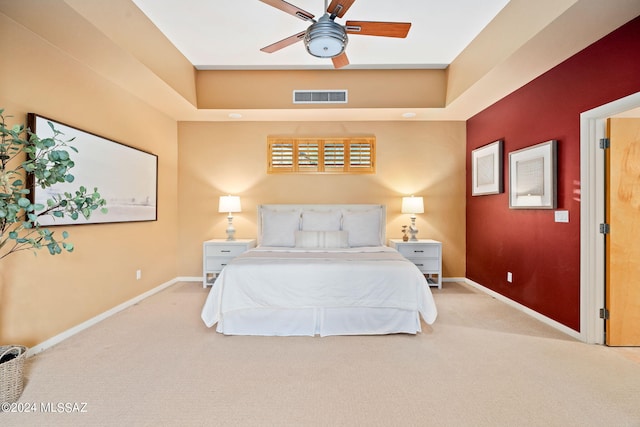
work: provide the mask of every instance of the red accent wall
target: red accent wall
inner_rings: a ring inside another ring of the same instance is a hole
[[[640,91],[640,16],[613,32],[473,117],[467,121],[467,140],[466,277],[577,331],[580,327],[580,113]],[[553,210],[509,210],[509,181],[508,152],[552,139],[558,140],[558,209],[569,211],[570,223],[555,223]],[[471,197],[471,151],[499,139],[504,139],[504,194]],[[513,283],[507,283],[507,271],[513,272]]]

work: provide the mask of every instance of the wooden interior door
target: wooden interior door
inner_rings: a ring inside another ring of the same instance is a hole
[[[606,344],[612,346],[640,346],[640,119],[628,118],[609,119],[608,130],[611,146],[605,157],[607,173],[606,192],[606,221],[610,226],[610,232],[606,238],[606,272],[605,299],[609,317],[605,324],[606,336]]]

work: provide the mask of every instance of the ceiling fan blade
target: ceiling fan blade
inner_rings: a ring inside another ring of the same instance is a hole
[[[303,39],[305,35],[306,31],[303,31],[299,33],[289,37],[267,46],[260,49],[262,52],[271,53],[293,44]]]
[[[332,0],[330,4],[327,9],[327,13],[331,15],[335,14],[336,17],[342,18],[349,8],[351,7],[355,0]]]
[[[353,21],[346,21],[346,31],[350,34],[355,34],[377,36],[389,37],[406,38],[412,23],[390,22]]]
[[[333,64],[336,69],[349,65],[349,61],[347,56],[345,52],[343,52],[343,53],[339,55],[332,58],[332,60]]]
[[[314,15],[287,2],[283,0],[259,0],[264,3],[281,10],[287,13],[297,17],[305,21],[311,21],[314,17]]]

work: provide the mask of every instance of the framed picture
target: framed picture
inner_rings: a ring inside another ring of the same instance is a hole
[[[499,140],[472,151],[472,196],[477,196],[502,193],[504,191],[503,182],[503,141]]]
[[[68,144],[76,148],[78,152],[68,150],[75,165],[69,172],[76,178],[70,183],[59,183],[46,189],[31,184],[33,202],[47,205],[46,201],[54,194],[69,192],[74,193],[81,185],[92,191],[96,186],[101,195],[107,202],[108,213],[94,212],[88,220],[81,216],[75,221],[67,217],[61,218],[45,215],[38,220],[44,226],[98,223],[107,223],[145,221],[157,221],[157,171],[158,159],[156,155],[111,140],[29,112],[28,123],[30,130],[42,139],[54,136],[48,121],[62,134],[60,138],[66,141],[74,139]]]
[[[555,209],[557,202],[556,186],[557,182],[557,140],[552,140],[509,153],[510,185],[509,197],[510,209]]]

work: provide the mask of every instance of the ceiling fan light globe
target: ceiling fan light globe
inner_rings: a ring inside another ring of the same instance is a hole
[[[348,42],[347,34],[344,27],[327,18],[323,17],[317,22],[311,25],[307,30],[304,39],[304,43],[307,50],[311,55],[322,58],[331,58],[339,55],[343,53]]]
[[[307,45],[307,49],[310,54],[317,57],[324,58],[331,58],[339,55],[344,52],[345,45],[341,41],[334,38],[328,37],[320,37],[310,41]]]

